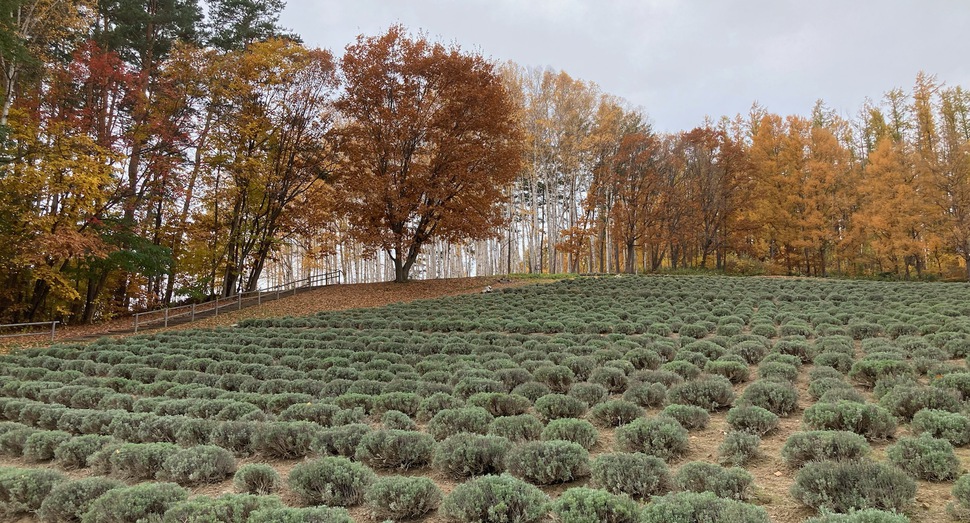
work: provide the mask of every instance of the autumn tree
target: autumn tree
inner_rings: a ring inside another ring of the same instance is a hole
[[[661,187],[657,157],[658,138],[647,130],[628,134],[622,137],[618,150],[611,162],[611,168],[609,172],[609,183],[615,196],[611,226],[614,237],[625,247],[625,272],[635,273],[636,269],[637,250],[654,226],[657,219],[658,212],[662,206],[659,200]]]
[[[346,120],[337,133],[343,158],[340,186],[353,237],[375,250],[384,251],[395,266],[395,282],[406,282],[423,245],[436,237],[454,240],[487,238],[503,223],[502,190],[519,171],[520,138],[511,100],[492,64],[479,55],[409,35],[402,26],[394,26],[378,37],[361,37],[347,49],[340,66],[346,84],[336,106]]]
[[[333,170],[333,148],[326,136],[332,127],[334,116],[332,103],[336,86],[336,65],[329,51],[307,48],[289,40],[276,39],[252,44],[217,61],[209,103],[214,111],[210,142],[202,158],[208,192],[205,198],[205,213],[197,217],[208,231],[218,231],[210,245],[212,258],[210,281],[220,280],[223,296],[256,289],[267,260],[288,232],[287,224],[295,221],[288,216],[307,194],[329,179]]]
[[[112,230],[106,221],[116,200],[114,192],[114,164],[118,157],[117,138],[112,129],[102,127],[103,115],[117,112],[126,79],[124,68],[117,57],[103,52],[92,44],[79,49],[68,63],[51,69],[46,82],[30,96],[22,96],[12,110],[10,119],[12,155],[0,176],[0,191],[5,195],[0,213],[0,237],[10,250],[4,249],[4,290],[0,305],[14,319],[30,320],[46,316],[63,317],[87,312],[93,303],[90,290],[85,290],[96,265],[103,263],[113,253],[108,240]],[[106,96],[92,96],[95,92]]]
[[[42,75],[45,64],[56,58],[64,58],[64,56],[50,56],[59,52],[69,52],[71,45],[82,39],[84,32],[89,26],[94,0],[0,0],[0,67],[2,71],[2,84],[3,100],[0,112],[0,126],[7,126],[10,110],[16,97],[22,88],[21,83],[25,75],[37,77]]]
[[[716,268],[723,269],[724,265],[729,225],[738,204],[738,190],[744,157],[739,145],[730,139],[726,131],[709,125],[681,134],[679,152],[683,157],[684,182],[689,184],[689,191],[696,205],[698,230],[698,240],[702,267],[706,267],[708,258],[714,254]]]
[[[598,260],[598,272],[607,272],[610,268],[610,261],[617,258],[613,252],[610,231],[610,226],[615,199],[615,189],[609,181],[609,176],[623,136],[637,131],[641,125],[639,114],[624,107],[621,99],[605,95],[601,97],[597,108],[594,125],[587,142],[592,162],[592,179],[583,204],[585,225],[590,229],[588,233],[595,236],[595,246],[591,246],[590,268],[594,267],[594,258]]]
[[[942,159],[937,179],[939,199],[939,207],[943,212],[944,217],[943,236],[954,252],[963,259],[967,280],[970,281],[970,94],[961,87],[944,89],[941,94]]]

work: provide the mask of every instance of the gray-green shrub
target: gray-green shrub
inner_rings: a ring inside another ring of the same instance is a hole
[[[697,461],[685,463],[679,470],[674,479],[678,488],[685,491],[702,492],[709,491],[720,497],[739,500],[746,500],[754,483],[753,476],[745,470],[739,467],[726,468],[715,464]]]
[[[617,368],[604,366],[594,369],[591,373],[588,379],[589,382],[603,386],[612,394],[619,394],[625,391],[628,383],[628,379],[625,372]]]
[[[688,431],[700,429],[704,429],[710,421],[710,415],[706,409],[698,406],[679,404],[673,404],[665,407],[659,414],[659,416],[672,418]]]
[[[825,393],[831,390],[842,389],[853,389],[852,385],[841,378],[827,377],[817,379],[813,379],[810,383],[808,389],[809,394],[812,398],[817,400],[822,397]]]
[[[535,411],[545,420],[551,420],[563,418],[573,418],[581,416],[585,413],[588,407],[585,403],[573,397],[563,394],[547,394],[537,399],[534,404]]]
[[[728,433],[723,441],[718,448],[718,458],[721,463],[726,463],[736,466],[744,464],[758,456],[761,439],[759,435],[735,430]]]
[[[869,444],[864,437],[853,432],[833,430],[795,432],[787,439],[781,450],[781,455],[785,463],[792,468],[801,468],[806,462],[826,460],[844,461],[864,458],[870,453],[871,449]]]
[[[258,510],[252,513],[246,523],[355,523],[346,510],[342,508],[320,507],[310,507],[296,508],[284,507]]]
[[[534,380],[545,385],[555,392],[565,394],[576,379],[575,375],[571,369],[565,366],[559,365],[547,365],[535,369],[532,373]]]
[[[458,479],[489,474],[497,474],[505,471],[504,459],[513,445],[506,438],[495,436],[487,436],[465,433],[460,433],[449,437],[435,445],[432,461],[432,467],[451,478]]]
[[[615,435],[618,449],[631,452],[639,452],[658,457],[667,461],[678,458],[687,452],[689,443],[688,432],[675,419],[659,416],[648,419],[640,418],[616,430]]]
[[[36,432],[28,436],[24,443],[23,452],[23,456],[27,461],[37,462],[48,461],[54,459],[54,453],[57,447],[72,437],[68,432],[54,430],[52,431],[42,431]]]
[[[873,404],[862,404],[843,400],[836,403],[817,403],[803,412],[803,421],[807,427],[817,430],[844,430],[863,435],[870,441],[888,439],[894,435],[897,424],[896,418],[884,408]]]
[[[735,396],[731,382],[726,377],[713,375],[698,378],[671,387],[667,395],[669,402],[674,403],[692,405],[701,407],[710,411],[714,411],[731,405],[734,400]]]
[[[191,486],[222,481],[236,472],[236,460],[230,452],[220,447],[209,445],[201,445],[179,451],[167,457],[163,463],[158,478],[177,483],[184,486]]]
[[[657,407],[661,406],[666,402],[667,387],[661,383],[636,382],[631,384],[623,395],[623,399],[634,403],[644,408]]]
[[[505,462],[507,470],[512,474],[534,484],[547,485],[567,482],[586,477],[590,474],[589,454],[586,449],[576,443],[560,440],[528,442],[515,446],[508,452]]]
[[[174,505],[187,499],[189,493],[181,487],[173,483],[155,483],[147,482],[128,487],[114,489],[110,490],[90,503],[87,510],[81,518],[81,523],[129,523],[137,521],[160,521],[163,514]]]
[[[592,424],[585,420],[570,418],[564,418],[551,421],[542,431],[541,435],[541,439],[546,441],[555,440],[562,440],[576,443],[588,450],[592,448],[596,443],[598,439],[598,431]]]
[[[740,398],[740,404],[757,406],[765,409],[779,416],[784,417],[795,411],[798,403],[798,393],[792,383],[760,379],[753,382],[745,389]]]
[[[446,520],[462,523],[537,523],[546,517],[549,507],[549,497],[536,487],[509,475],[504,474],[499,476],[484,476],[458,485],[443,501],[440,512]]]
[[[542,423],[536,418],[529,414],[521,414],[523,415],[502,417],[494,419],[489,425],[487,433],[491,435],[503,437],[513,442],[520,442],[536,440],[540,438],[543,427]]]
[[[527,398],[521,395],[504,393],[492,393],[477,393],[468,398],[466,404],[469,406],[481,407],[485,409],[492,415],[496,417],[517,415],[525,413],[533,403]]]
[[[854,361],[851,355],[839,352],[829,351],[817,355],[813,360],[813,364],[817,367],[828,367],[833,368],[843,374],[850,372],[852,365]]]
[[[791,488],[791,494],[795,499],[812,508],[842,513],[871,508],[901,512],[906,510],[915,498],[916,484],[905,472],[889,465],[864,459],[843,461],[824,461],[810,462],[800,469]]]
[[[640,523],[679,523],[722,522],[769,523],[768,515],[764,508],[743,502],[719,497],[712,493],[680,492],[660,497],[654,498],[652,502],[645,507],[640,518]]]
[[[573,385],[569,390],[568,395],[575,398],[588,405],[595,405],[605,400],[608,395],[608,391],[604,386],[593,383],[581,382]]]
[[[428,423],[427,430],[435,439],[439,441],[457,433],[466,432],[481,434],[486,434],[489,425],[494,418],[488,411],[480,407],[464,407],[453,409],[445,409],[438,412]]]
[[[367,491],[365,495],[365,501],[372,515],[379,519],[404,520],[417,518],[436,510],[441,503],[442,495],[440,490],[431,479],[420,477],[389,476],[381,478],[374,482]]]
[[[238,469],[233,478],[233,484],[237,492],[258,495],[268,495],[274,493],[281,487],[282,483],[280,476],[274,468],[268,465],[259,463],[251,463],[242,466]]]
[[[320,454],[329,455],[337,455],[347,457],[354,457],[361,440],[366,435],[374,430],[369,425],[361,423],[355,423],[326,429],[317,434],[311,445],[312,450]]]
[[[74,437],[60,444],[54,451],[54,463],[61,467],[69,470],[84,468],[88,466],[88,458],[96,453],[106,446],[118,442],[112,436],[104,436],[91,434]]]
[[[762,362],[758,369],[758,378],[763,379],[781,380],[792,383],[798,378],[798,367],[779,361],[771,361],[769,362]]]
[[[427,422],[436,414],[441,410],[457,408],[464,406],[464,401],[449,394],[442,392],[437,392],[421,400],[415,417],[418,421]]]
[[[959,412],[963,407],[960,400],[951,392],[941,388],[924,386],[897,386],[880,398],[879,403],[894,415],[908,421],[919,411],[925,408],[955,412]]]
[[[410,431],[417,430],[417,425],[413,419],[403,412],[395,410],[389,410],[382,415],[380,419],[381,424],[385,429],[400,430],[406,430]]]
[[[855,362],[849,372],[849,377],[864,386],[873,387],[878,380],[888,377],[907,378],[913,377],[915,373],[911,365],[904,361],[897,359],[884,359],[866,358]]]
[[[936,438],[945,439],[955,446],[961,446],[970,444],[970,419],[963,414],[931,409],[924,409],[919,411],[913,416],[910,426],[915,433],[926,433]]]
[[[32,434],[39,432],[36,428],[25,427],[23,428],[17,428],[8,431],[0,435],[0,454],[12,457],[21,457],[27,440]]]
[[[776,429],[779,424],[779,417],[767,409],[752,405],[745,405],[731,408],[727,413],[726,420],[732,429],[762,436]]]
[[[101,477],[92,477],[58,483],[50,491],[41,504],[37,513],[38,518],[42,521],[52,523],[73,523],[78,522],[94,500],[110,490],[126,486],[122,482]]]
[[[341,457],[326,457],[298,464],[289,474],[287,484],[294,491],[302,503],[310,505],[353,506],[362,502],[366,491],[376,479],[376,474],[366,466]]]
[[[197,496],[190,500],[181,502],[174,505],[166,511],[161,519],[161,523],[200,523],[204,522],[219,523],[232,523],[249,521],[249,516],[257,511],[283,508],[283,504],[277,496],[260,496],[248,494],[225,494],[216,498],[205,496]]]
[[[292,459],[304,457],[310,452],[312,443],[317,435],[322,430],[318,425],[304,421],[295,421],[293,422],[273,422],[261,424],[257,429],[253,438],[253,443],[256,451],[268,458],[283,459]]]
[[[115,448],[106,448],[99,452],[107,453],[107,460],[111,476],[123,479],[142,481],[154,479],[162,469],[162,465],[168,458],[181,450],[179,446],[169,443],[127,443]]]
[[[596,405],[589,411],[589,419],[595,424],[601,427],[616,427],[630,422],[642,415],[643,411],[637,404],[624,400],[612,399]]]
[[[19,516],[36,512],[41,506],[44,500],[53,489],[67,480],[63,474],[55,470],[45,469],[23,469],[10,467],[12,468],[0,468],[0,515],[15,521]]]
[[[935,438],[925,433],[915,437],[902,437],[896,443],[887,448],[886,453],[888,461],[916,478],[931,481],[946,481],[956,478],[960,471],[960,462],[954,452],[953,447],[948,441]]]
[[[955,519],[961,521],[970,521],[970,474],[964,474],[955,482],[952,488],[951,493],[955,501],[947,506],[947,510],[950,516]]]
[[[224,421],[215,426],[210,438],[210,443],[219,446],[228,450],[238,457],[244,457],[253,454],[256,450],[256,435],[258,428],[257,423],[242,421]]]
[[[434,439],[430,434],[414,431],[392,430],[376,430],[365,434],[359,442],[355,455],[356,460],[365,463],[374,468],[383,469],[395,469],[406,470],[424,465],[430,462],[434,448]]]
[[[704,371],[710,374],[719,375],[725,377],[732,383],[736,384],[748,381],[749,377],[749,370],[746,363],[728,360],[711,360],[706,363],[704,367]]]
[[[910,523],[910,519],[906,515],[893,512],[885,511],[874,509],[864,509],[847,514],[842,514],[828,513],[805,520],[805,523]]]
[[[640,507],[637,502],[625,495],[617,495],[601,490],[582,487],[575,487],[567,490],[552,503],[552,511],[561,523],[637,523],[640,512]]]
[[[641,453],[626,453],[603,454],[594,459],[591,464],[591,485],[604,489],[614,494],[625,494],[637,500],[645,500],[652,496],[669,492],[673,486],[672,476],[666,462],[659,458]]]

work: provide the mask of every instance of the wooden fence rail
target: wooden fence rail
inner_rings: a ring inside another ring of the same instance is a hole
[[[269,288],[237,294],[229,297],[222,297],[218,296],[213,300],[206,302],[137,313],[133,315],[133,326],[135,333],[141,327],[151,324],[160,323],[166,328],[171,320],[188,318],[189,323],[195,321],[197,316],[211,312],[213,316],[218,316],[220,310],[233,306],[237,310],[242,309],[244,301],[254,301],[259,305],[265,300],[278,299],[290,292],[294,295],[301,289],[331,284],[333,282],[339,283],[342,275],[342,271],[334,271],[305,278]]]
[[[57,321],[49,321],[47,322],[37,322],[6,324],[0,324],[0,332],[12,329],[23,331],[11,334],[0,334],[0,339],[22,337],[48,335],[47,329],[41,330],[34,330],[28,328],[46,325],[50,326],[49,336],[52,342],[55,340],[56,326],[61,322]]]

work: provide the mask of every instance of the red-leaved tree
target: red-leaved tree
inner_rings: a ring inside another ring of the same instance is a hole
[[[406,282],[423,245],[435,237],[454,241],[489,238],[503,222],[502,192],[519,170],[521,140],[512,102],[492,63],[477,55],[408,35],[402,26],[393,26],[382,36],[361,38],[348,47],[340,65],[346,87],[336,106],[346,121],[336,132],[343,158],[339,187],[353,237],[375,251],[385,251],[395,265],[396,282]]]

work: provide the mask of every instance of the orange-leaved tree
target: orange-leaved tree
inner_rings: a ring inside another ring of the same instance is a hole
[[[395,266],[395,282],[406,282],[423,245],[435,237],[453,241],[488,238],[503,223],[502,192],[520,170],[521,140],[512,100],[492,64],[479,55],[412,36],[399,24],[378,37],[359,36],[356,43],[348,46],[340,65],[346,87],[336,106],[345,120],[336,132],[343,160],[339,185],[353,238],[374,250],[386,252]]]

